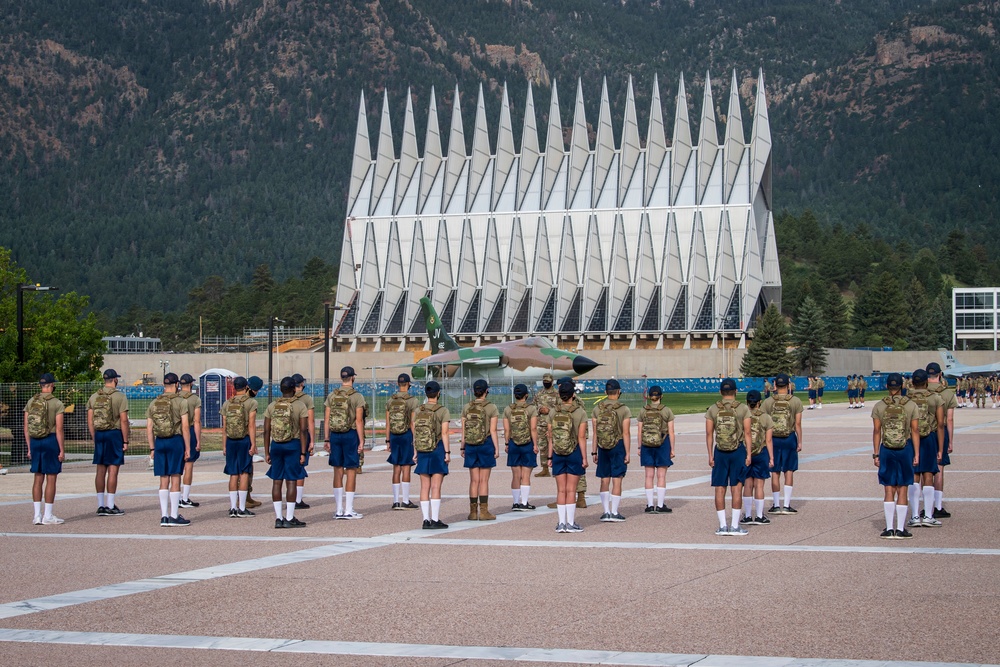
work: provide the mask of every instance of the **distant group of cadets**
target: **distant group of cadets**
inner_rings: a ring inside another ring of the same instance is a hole
[[[848,409],[860,409],[865,407],[865,395],[868,388],[868,383],[863,375],[853,374],[855,375],[848,375],[847,389],[848,405]]]
[[[1000,378],[996,375],[984,376],[980,375],[975,377],[965,377],[957,379],[956,391],[958,408],[972,407],[985,408],[988,398],[992,404],[992,408],[997,408],[1000,403]]]
[[[582,532],[576,520],[580,482],[592,462],[601,485],[602,522],[621,522],[622,482],[630,462],[633,415],[621,399],[621,384],[612,378],[589,418],[569,377],[556,384],[548,373],[532,404],[525,384],[513,387],[513,402],[500,413],[489,399],[489,384],[483,379],[473,383],[473,399],[462,408],[460,453],[470,473],[468,520],[496,520],[489,508],[489,478],[500,456],[499,420],[503,419],[504,449],[511,472],[512,512],[530,511],[531,473],[540,458],[557,485],[557,533]],[[744,536],[748,525],[766,525],[764,483],[771,479],[772,503],[767,515],[798,514],[791,504],[794,476],[802,443],[802,400],[793,395],[790,377],[782,374],[765,383],[766,398],[753,389],[741,404],[733,378],[720,383],[721,399],[706,409],[706,443],[720,536]],[[961,405],[943,377],[938,363],[911,373],[909,390],[902,374],[887,376],[888,396],[873,406],[873,458],[884,493],[886,528],[880,536],[889,539],[912,538],[908,528],[937,526],[950,515],[943,507],[944,467],[950,463],[955,409]],[[410,499],[411,470],[420,477],[420,505],[425,530],[448,528],[440,519],[441,486],[450,464],[450,411],[438,402],[441,386],[433,380],[424,385],[425,402],[410,393],[410,377],[404,373],[397,378],[398,390],[386,405],[385,436],[392,472],[392,510],[418,509]],[[145,416],[155,475],[160,478],[160,526],[189,526],[179,508],[200,506],[190,499],[191,469],[201,449],[200,400],[192,391],[193,376],[167,373],[162,394],[150,403]],[[309,508],[302,498],[307,463],[313,451],[313,399],[303,392],[305,379],[297,375],[280,380],[281,395],[264,412],[263,442],[277,529],[305,527],[294,511]],[[349,365],[341,370],[341,385],[325,399],[323,444],[333,470],[334,519],[362,519],[354,509],[356,475],[364,445],[368,403],[354,388],[355,371]],[[39,380],[40,392],[25,404],[24,434],[30,448],[35,525],[63,524],[52,512],[57,478],[64,458],[63,405],[53,394],[55,378],[47,372]],[[128,400],[117,388],[120,376],[110,368],[104,372],[104,385],[87,402],[87,426],[94,440],[98,516],[123,516],[115,501],[119,471],[129,444]],[[225,474],[229,475],[230,518],[254,517],[248,506],[256,443],[257,394],[263,383],[258,377],[234,379],[234,395],[221,406]],[[665,503],[666,475],[675,453],[674,413],[662,401],[663,389],[653,385],[638,416],[637,445],[645,475],[646,514],[672,513]],[[849,407],[863,407],[865,382],[863,376],[849,376]],[[810,407],[821,404],[822,380],[809,377]],[[726,512],[727,489],[731,497],[731,519]]]

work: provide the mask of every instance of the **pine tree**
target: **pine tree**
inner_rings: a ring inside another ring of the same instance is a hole
[[[788,344],[788,326],[776,306],[772,302],[757,323],[754,336],[741,363],[740,371],[742,375],[752,377],[763,377],[791,371],[792,362],[787,350]]]
[[[831,282],[828,286],[826,293],[822,295],[820,305],[827,328],[826,348],[842,348],[847,347],[851,333],[847,306],[836,284]]]
[[[853,323],[855,331],[852,341],[859,346],[875,346],[905,344],[905,337],[912,319],[908,297],[904,292],[897,277],[888,271],[877,274],[868,274],[858,292],[853,314]]]
[[[937,346],[938,332],[935,313],[932,308],[923,286],[919,280],[915,278],[910,281],[908,293],[911,305],[912,319],[907,334],[907,341],[908,349],[915,350],[932,350]]]
[[[823,312],[812,297],[806,297],[800,306],[791,330],[791,339],[795,347],[794,356],[798,369],[809,375],[821,374],[825,371],[827,356],[825,343],[828,338],[827,324],[823,316]]]

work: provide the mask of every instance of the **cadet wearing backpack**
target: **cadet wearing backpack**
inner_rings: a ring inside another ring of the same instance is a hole
[[[164,392],[151,402],[147,409],[146,416],[147,438],[154,461],[154,475],[160,478],[159,497],[161,513],[160,527],[181,527],[189,525],[190,521],[179,514],[181,476],[191,449],[189,414],[184,400],[178,393],[178,376],[173,372],[165,374],[163,381]]]
[[[39,380],[40,391],[25,404],[23,434],[28,446],[27,454],[30,460],[30,471],[34,474],[32,491],[34,514],[33,525],[58,525],[65,522],[52,513],[56,491],[56,480],[65,457],[63,424],[65,407],[63,403],[53,395],[55,379],[51,373],[44,373]],[[44,515],[42,504],[44,492]]]
[[[860,375],[858,378],[858,399],[860,403],[860,407],[863,408],[865,407],[865,397],[868,384],[864,376]]]
[[[884,487],[884,508],[886,528],[879,536],[888,539],[912,538],[912,534],[906,530],[907,499],[907,488],[913,479],[913,467],[920,462],[911,442],[919,439],[919,417],[917,405],[901,394],[903,379],[899,373],[892,373],[887,376],[886,383],[889,395],[877,402],[872,411],[873,427],[873,463],[878,469],[878,483]]]
[[[517,384],[513,389],[514,403],[504,409],[503,418],[507,457],[507,464],[511,469],[512,476],[511,489],[513,500],[512,511],[528,511],[535,510],[536,506],[529,504],[531,471],[536,465],[536,456],[538,452],[538,413],[536,407],[527,403],[528,389],[525,384]]]
[[[296,373],[291,377],[296,387],[294,396],[296,400],[304,403],[307,409],[308,428],[302,432],[302,438],[306,446],[306,458],[303,465],[304,469],[309,465],[310,456],[314,453],[313,430],[315,426],[314,398],[303,391],[307,380],[300,374]],[[305,478],[297,480],[296,499],[296,510],[310,509],[310,505],[304,502],[304,484]],[[305,476],[308,477],[308,471]]]
[[[583,528],[578,525],[575,520],[576,505],[574,501],[574,493],[580,477],[585,474],[588,463],[584,454],[587,444],[587,414],[582,405],[575,402],[575,387],[572,381],[559,383],[558,389],[560,405],[548,415],[548,456],[557,485],[557,512],[558,520],[555,532],[564,533],[582,532]]]
[[[816,384],[817,404],[816,409],[822,409],[823,405],[823,400],[825,385],[825,380],[821,377],[816,377]]]
[[[773,464],[771,470],[771,487],[774,505],[768,510],[768,514],[796,514],[797,512],[790,504],[793,488],[794,473],[798,468],[798,453],[802,448],[802,418],[803,408],[801,400],[788,392],[789,379],[787,375],[781,374],[775,378],[776,393],[763,402],[763,408],[771,417],[774,423],[773,434]],[[781,503],[781,489],[782,476],[784,483],[784,504]]]
[[[179,394],[183,399],[187,410],[190,432],[190,452],[185,458],[184,468],[181,485],[181,497],[179,507],[194,508],[199,507],[200,503],[190,500],[190,494],[193,477],[193,470],[194,464],[200,457],[201,428],[202,430],[201,417],[202,402],[200,397],[191,390],[194,380],[193,376],[185,373],[180,378],[179,383],[180,387]]]
[[[617,380],[611,379],[606,382],[605,390],[607,398],[597,404],[592,411],[592,417],[595,435],[591,454],[596,466],[596,475],[600,480],[600,497],[604,511],[600,519],[603,522],[622,522],[626,519],[619,512],[622,490],[622,482],[627,470],[627,466],[630,461],[630,423],[631,413],[628,407],[620,402],[621,388]]]
[[[855,375],[848,375],[847,388],[847,395],[849,404],[848,409],[859,407],[856,403],[858,392],[858,383]]]
[[[486,399],[489,387],[488,382],[483,379],[478,379],[473,386],[474,399],[463,407],[462,416],[462,437],[460,453],[464,458],[464,467],[470,470],[470,485],[469,489],[470,509],[468,520],[489,521],[497,518],[489,511],[489,478],[499,456],[499,439],[497,433],[497,424],[499,413],[497,407]]]
[[[716,510],[720,528],[714,533],[718,536],[744,536],[748,531],[739,524],[742,511],[742,488],[751,459],[750,452],[744,443],[752,441],[751,429],[752,417],[749,408],[736,399],[737,386],[733,379],[727,378],[720,383],[721,400],[711,405],[706,412],[706,442],[711,472],[711,484],[714,489]],[[725,500],[727,487],[731,489],[732,499],[732,523],[726,523]],[[778,376],[776,384],[787,389],[787,376]],[[786,381],[785,385],[779,384],[783,377]]]
[[[329,465],[334,466],[333,490],[336,507],[334,519],[361,519],[363,515],[355,511],[353,506],[356,489],[356,476],[360,463],[360,454],[364,447],[365,425],[368,409],[366,399],[353,388],[356,373],[352,367],[344,366],[340,374],[342,386],[330,394],[326,399],[324,422],[327,432],[325,449],[330,452]]]
[[[253,512],[247,509],[248,486],[253,466],[252,458],[257,452],[255,439],[257,402],[250,396],[247,379],[241,376],[233,379],[233,388],[236,394],[224,403],[221,409],[222,428],[225,435],[223,443],[223,454],[225,458],[224,474],[229,475],[229,493],[231,504],[229,518],[241,518],[255,516]]]
[[[919,450],[919,464],[915,466],[913,483],[910,487],[908,496],[911,520],[907,523],[909,527],[939,527],[942,523],[933,517],[934,495],[933,478],[940,471],[938,461],[942,458],[945,439],[945,415],[944,402],[940,394],[928,390],[928,373],[922,368],[912,372],[913,389],[908,394],[909,401],[916,405],[918,410]],[[923,512],[920,508],[921,494],[924,505]]]
[[[90,396],[87,405],[87,417],[88,429],[94,442],[93,464],[97,466],[95,484],[98,505],[97,516],[124,516],[124,511],[118,508],[115,502],[119,469],[125,462],[125,455],[129,442],[128,400],[125,395],[117,390],[119,375],[114,369],[106,369],[103,374],[105,386]]]
[[[294,517],[297,481],[304,478],[306,474],[303,465],[307,456],[305,444],[302,439],[302,432],[308,429],[308,416],[306,404],[295,399],[296,385],[291,377],[281,378],[279,386],[283,395],[267,406],[264,417],[265,461],[271,465],[266,474],[272,481],[272,501],[276,517],[275,529],[298,528],[307,525]],[[282,514],[282,497],[281,492],[283,482],[286,488],[284,518]]]
[[[750,453],[751,457],[743,492],[743,517],[739,523],[753,525],[770,525],[770,521],[764,514],[764,481],[770,477],[770,469],[773,463],[773,419],[763,410],[760,391],[752,390],[747,393],[747,405],[751,412],[751,440]]]
[[[554,385],[554,376],[550,373],[545,373],[542,377],[543,389],[535,394],[534,400],[539,416],[539,429],[546,434],[548,426],[548,414],[557,408],[560,402],[557,388]],[[541,469],[534,477],[551,477],[547,448],[544,444],[539,451],[539,456]]]
[[[576,490],[576,501],[575,505],[576,509],[583,509],[587,508],[586,495],[588,488],[586,475],[580,475],[578,479]],[[568,377],[563,377],[558,381],[557,385],[569,384],[573,387],[574,395],[572,401],[575,408],[583,409],[586,413],[586,409],[580,398],[575,394],[577,387],[573,380]],[[589,419],[584,422],[584,435],[585,439],[589,439],[589,432],[590,422]],[[559,502],[552,502],[546,506],[551,509],[557,509]],[[561,404],[561,399],[558,399],[558,390],[556,394],[557,398],[556,408]],[[543,428],[543,432],[548,429]]]
[[[413,444],[412,421],[414,412],[420,405],[419,399],[409,393],[411,380],[409,374],[403,373],[397,377],[398,391],[387,402],[385,419],[386,427],[385,435],[389,456],[388,461],[392,466],[392,487],[393,501],[391,509],[397,510],[418,509],[410,500],[411,471],[415,457]]]
[[[815,377],[810,375],[811,376],[807,376],[807,394],[809,402],[808,410],[813,410],[815,408],[817,397],[817,383]]]
[[[414,411],[412,419],[413,442],[416,453],[416,465],[415,472],[421,478],[420,505],[423,518],[422,529],[447,529],[448,525],[440,521],[441,491],[443,479],[449,472],[448,467],[450,460],[450,413],[448,408],[438,403],[441,388],[437,381],[426,382],[425,389],[426,402]]]
[[[944,444],[942,448],[942,455],[939,464],[939,472],[934,479],[934,507],[932,519],[948,518],[952,515],[943,508],[943,490],[944,468],[951,464],[950,455],[953,450],[954,413],[956,408],[960,407],[955,396],[955,392],[949,385],[941,373],[941,366],[936,362],[930,362],[926,368],[929,379],[929,388],[941,396],[945,413]]]
[[[639,444],[640,462],[645,470],[645,491],[647,502],[645,513],[670,513],[673,511],[665,505],[665,481],[667,470],[672,464],[675,438],[674,415],[669,407],[661,404],[662,388],[655,384],[648,391],[648,402],[641,411],[639,417]],[[654,480],[656,497],[654,503]]]

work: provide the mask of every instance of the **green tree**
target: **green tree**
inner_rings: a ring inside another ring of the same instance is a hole
[[[827,358],[825,343],[828,338],[827,324],[823,316],[823,311],[811,296],[807,296],[800,305],[791,329],[791,339],[795,349],[793,354],[798,369],[809,375],[821,374],[825,371]]]
[[[937,348],[938,334],[938,328],[936,320],[936,314],[933,309],[922,284],[918,279],[914,278],[910,283],[908,293],[911,305],[912,319],[906,336],[908,349],[915,350],[931,350]]]
[[[887,343],[895,345],[896,340],[904,341],[912,319],[910,305],[898,279],[894,274],[887,272],[867,275],[858,291],[853,313],[853,324],[855,331],[852,341],[855,346],[880,346]]]
[[[48,293],[25,293],[23,297],[24,364],[17,360],[17,344],[16,305],[18,285],[29,283],[27,273],[13,261],[9,249],[0,247],[0,347],[0,382],[29,382],[37,380],[39,373],[52,372],[59,381],[86,381],[99,379],[105,346],[102,340],[104,333],[98,326],[96,314],[88,313],[88,298],[70,291],[57,297]]]
[[[753,338],[741,363],[741,375],[752,377],[772,376],[778,373],[789,372],[793,362],[787,350],[789,339],[788,326],[776,306],[772,302],[757,323]]]
[[[820,295],[821,300],[819,303],[827,328],[826,348],[843,348],[847,346],[851,335],[850,325],[847,306],[841,294],[839,289],[835,283],[829,283],[825,292]]]

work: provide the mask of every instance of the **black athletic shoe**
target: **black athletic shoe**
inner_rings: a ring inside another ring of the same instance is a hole
[[[249,510],[243,509],[245,510],[237,510],[237,516],[240,518],[251,517],[255,516],[255,513]]]
[[[423,530],[433,529],[433,525],[431,521],[429,520],[423,520],[422,527]]]
[[[234,508],[231,508],[228,513],[228,517],[231,518],[237,518],[239,517],[238,510]]]
[[[658,513],[667,514],[672,513],[673,510],[664,504],[660,506],[655,508],[656,513]]]
[[[295,503],[295,509],[297,510],[301,510],[310,509],[310,505],[302,501]]]
[[[286,521],[287,526],[291,528],[303,528],[307,526],[306,522],[301,521],[294,517],[291,519]]]
[[[419,509],[419,506],[409,501],[401,504],[401,509],[408,510],[412,510]]]
[[[398,502],[394,502],[391,506],[391,510],[402,510],[402,503]]]
[[[949,512],[943,508],[940,509],[935,509],[932,514],[932,517],[936,519],[945,518],[949,518],[953,515]]]
[[[522,505],[519,503],[514,503],[512,506],[511,511],[516,512],[524,511],[522,509]]]
[[[768,514],[781,514],[782,512],[782,508],[776,505],[772,505],[767,511]]]
[[[186,508],[196,508],[200,506],[200,503],[193,501],[189,499],[185,500],[181,499],[179,503],[179,507]]]
[[[751,516],[741,516],[739,523],[742,525],[754,525],[755,522]]]
[[[437,520],[432,522],[432,528],[435,529],[447,529],[449,526],[441,521]]]
[[[903,530],[897,530],[895,531],[897,539],[911,539],[914,535],[904,528]]]
[[[285,519],[281,518],[275,520],[275,529],[285,529],[291,527]]]
[[[793,515],[798,513],[796,509],[795,509],[790,506],[784,506],[782,509],[782,513],[788,515]]]
[[[529,503],[526,504],[524,503],[521,504],[522,511],[532,511],[538,509],[533,505]]]
[[[169,527],[170,525],[170,517],[166,516],[162,516],[160,522],[160,526],[163,527]]]
[[[754,518],[754,525],[770,525],[772,522],[765,516],[762,516]]]
[[[125,515],[125,512],[116,506],[110,508],[106,508],[106,516],[121,516]]]
[[[97,509],[96,514],[98,516],[107,516],[108,514],[108,509],[102,506]]]
[[[643,513],[647,513],[652,514],[656,512],[656,508],[651,505],[647,505]]]
[[[893,539],[895,536],[895,531],[891,529],[887,529],[882,531],[879,538],[889,539]]]

